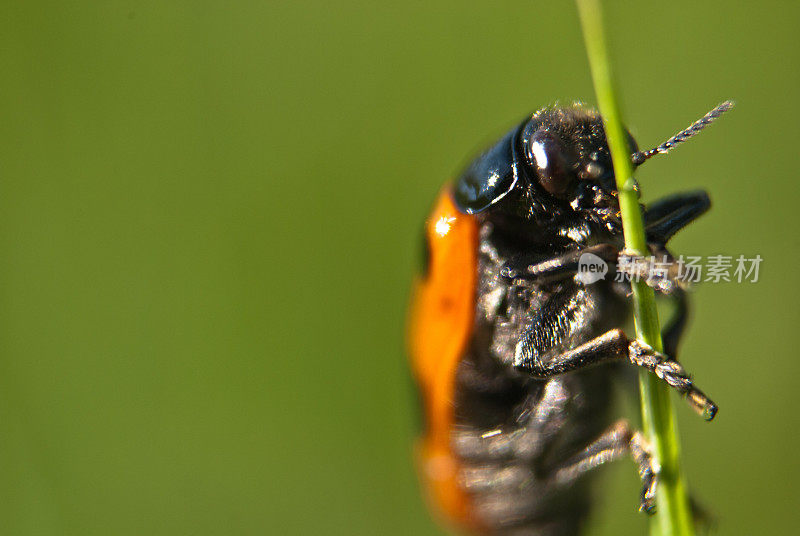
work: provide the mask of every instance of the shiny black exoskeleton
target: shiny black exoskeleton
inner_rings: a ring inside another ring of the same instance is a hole
[[[677,314],[664,332],[665,353],[659,353],[628,337],[621,329],[629,314],[629,283],[613,281],[614,266],[623,247],[622,228],[611,160],[600,115],[589,107],[575,106],[546,108],[528,117],[470,165],[452,187],[457,209],[478,219],[480,229],[476,315],[470,343],[456,374],[454,451],[462,462],[461,482],[483,527],[492,534],[577,534],[589,510],[588,473],[600,464],[630,454],[638,465],[643,487],[639,508],[652,512],[657,479],[645,440],[623,420],[614,421],[609,413],[613,378],[631,364],[648,369],[682,394],[697,411],[710,421],[717,408],[696,386],[675,358],[676,345],[686,323],[686,296],[679,280],[661,281],[653,285],[677,303]],[[699,191],[672,196],[649,206],[644,212],[648,241],[653,253],[675,262],[664,246],[671,236],[710,208],[706,193]],[[728,102],[658,148],[641,154],[629,136],[630,153],[636,165],[693,135],[728,108]],[[577,276],[580,256],[590,252],[613,266],[605,279],[587,285]]]

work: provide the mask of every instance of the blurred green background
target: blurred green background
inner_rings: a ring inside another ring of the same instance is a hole
[[[421,223],[436,192],[473,151],[533,110],[554,100],[595,102],[576,14],[571,2],[170,2],[31,2],[5,3],[0,41],[0,253],[0,534],[440,534],[419,498],[410,457],[416,406],[402,348],[405,308]],[[712,212],[674,241],[677,253],[762,255],[759,283],[703,285],[696,292],[695,318],[681,357],[722,408],[716,422],[705,425],[681,403],[678,408],[688,482],[715,513],[722,534],[788,534],[797,523],[798,350],[789,338],[798,325],[798,92],[800,73],[796,3],[673,2],[652,4],[608,2],[606,14],[627,122],[642,146],[653,146],[728,96],[738,108],[697,140],[643,167],[638,175],[647,199],[683,189],[706,187],[715,202]],[[604,469],[591,534],[643,533],[646,521],[635,512],[638,484],[632,462]]]

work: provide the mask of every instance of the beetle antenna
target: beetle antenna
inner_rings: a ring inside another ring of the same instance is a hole
[[[634,165],[638,166],[656,154],[664,154],[680,143],[684,142],[694,136],[734,106],[733,101],[727,100],[717,106],[687,128],[681,131],[663,143],[647,151],[642,152],[640,151],[632,154],[632,160]]]

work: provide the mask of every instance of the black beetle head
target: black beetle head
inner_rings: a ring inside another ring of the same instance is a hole
[[[538,111],[509,133],[471,164],[456,183],[454,189],[454,198],[458,207],[464,212],[474,214],[489,210],[536,220],[552,220],[567,215],[597,216],[600,211],[605,218],[618,212],[614,174],[601,117],[595,110],[579,105],[566,107],[551,107]],[[635,141],[628,135],[631,155],[638,150]]]
[[[518,141],[528,180],[525,184],[520,183],[522,195],[518,200],[531,206],[516,207],[528,212],[539,212],[537,205],[546,211],[558,213],[591,211],[596,209],[607,211],[617,209],[616,186],[612,162],[601,117],[595,110],[576,105],[570,107],[548,108],[538,112],[521,129]],[[629,151],[632,155],[638,150],[635,140],[628,134]],[[530,198],[535,198],[539,203],[531,203]]]

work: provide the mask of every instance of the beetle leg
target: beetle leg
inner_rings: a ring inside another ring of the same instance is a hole
[[[647,208],[644,214],[644,220],[648,242],[653,242],[662,245],[666,244],[673,235],[707,211],[710,207],[710,201],[706,191],[692,191],[673,195],[657,201]]]
[[[690,377],[681,364],[665,355],[656,351],[640,341],[634,340],[629,343],[629,358],[633,363],[654,373],[661,379],[665,381],[672,387],[685,396],[692,407],[706,420],[712,420],[717,412],[717,406],[701,391],[695,387]]]
[[[583,450],[567,462],[552,475],[552,481],[558,485],[567,486],[589,471],[605,463],[619,459],[630,454],[637,465],[643,488],[641,493],[639,510],[651,514],[655,512],[655,493],[657,485],[657,470],[654,465],[650,449],[640,432],[633,431],[625,419],[618,421]]]
[[[595,255],[608,263],[616,263],[620,250],[612,244],[598,244],[583,249],[574,251],[539,262],[528,264],[524,269],[518,270],[507,266],[500,272],[503,276],[509,279],[519,278],[544,283],[573,277],[578,272],[581,256],[587,253]]]
[[[506,265],[501,271],[501,275],[509,280],[522,279],[536,282],[537,284],[548,283],[571,278],[579,273],[581,261],[584,254],[592,254],[629,277],[643,280],[650,286],[664,293],[669,293],[678,288],[684,288],[689,285],[681,276],[681,266],[669,252],[661,245],[654,243],[650,245],[652,257],[641,257],[625,255],[613,244],[604,243],[577,250],[549,259],[525,265],[522,269]]]
[[[551,439],[564,424],[566,407],[569,402],[569,397],[561,381],[557,379],[552,379],[546,383],[537,401],[524,407],[532,406],[532,410],[526,411],[516,419],[518,424],[490,429],[460,428],[454,431],[453,444],[460,457],[473,461],[494,461],[512,458],[532,459],[543,451]]]
[[[677,348],[688,324],[690,310],[687,292],[684,288],[677,286],[670,291],[665,291],[657,288],[661,295],[665,296],[668,300],[674,303],[675,309],[668,321],[662,328],[662,340],[665,354],[676,360],[678,355]],[[627,299],[630,293],[630,287],[626,284],[621,283],[614,286],[614,292],[622,299]]]
[[[629,280],[642,280],[649,286],[664,294],[670,294],[676,291],[690,287],[691,281],[690,273],[683,270],[683,265],[662,245],[655,243],[649,243],[650,257],[641,257],[621,252],[617,268],[619,272],[627,275]]]
[[[684,396],[695,410],[707,420],[713,419],[717,411],[717,406],[701,391],[695,387],[689,375],[678,362],[636,340],[631,341],[621,329],[613,329],[575,348],[556,355],[543,357],[536,346],[537,333],[533,330],[528,330],[522,337],[517,346],[514,359],[515,366],[533,376],[542,379],[606,362],[627,358],[634,364],[650,371]]]
[[[695,191],[673,195],[655,202],[645,211],[644,216],[647,237],[652,253],[660,256],[667,253],[669,264],[674,264],[674,260],[663,247],[673,235],[696,219],[710,208],[710,201],[705,191]],[[616,263],[620,249],[612,244],[603,243],[541,261],[532,263],[522,270],[507,265],[502,272],[503,276],[510,279],[520,278],[542,282],[554,281],[574,276],[578,272],[580,257],[586,253],[594,254],[609,263]],[[671,268],[668,279],[672,280],[675,276]],[[647,282],[653,287],[659,280]],[[645,277],[648,274],[636,274]]]

